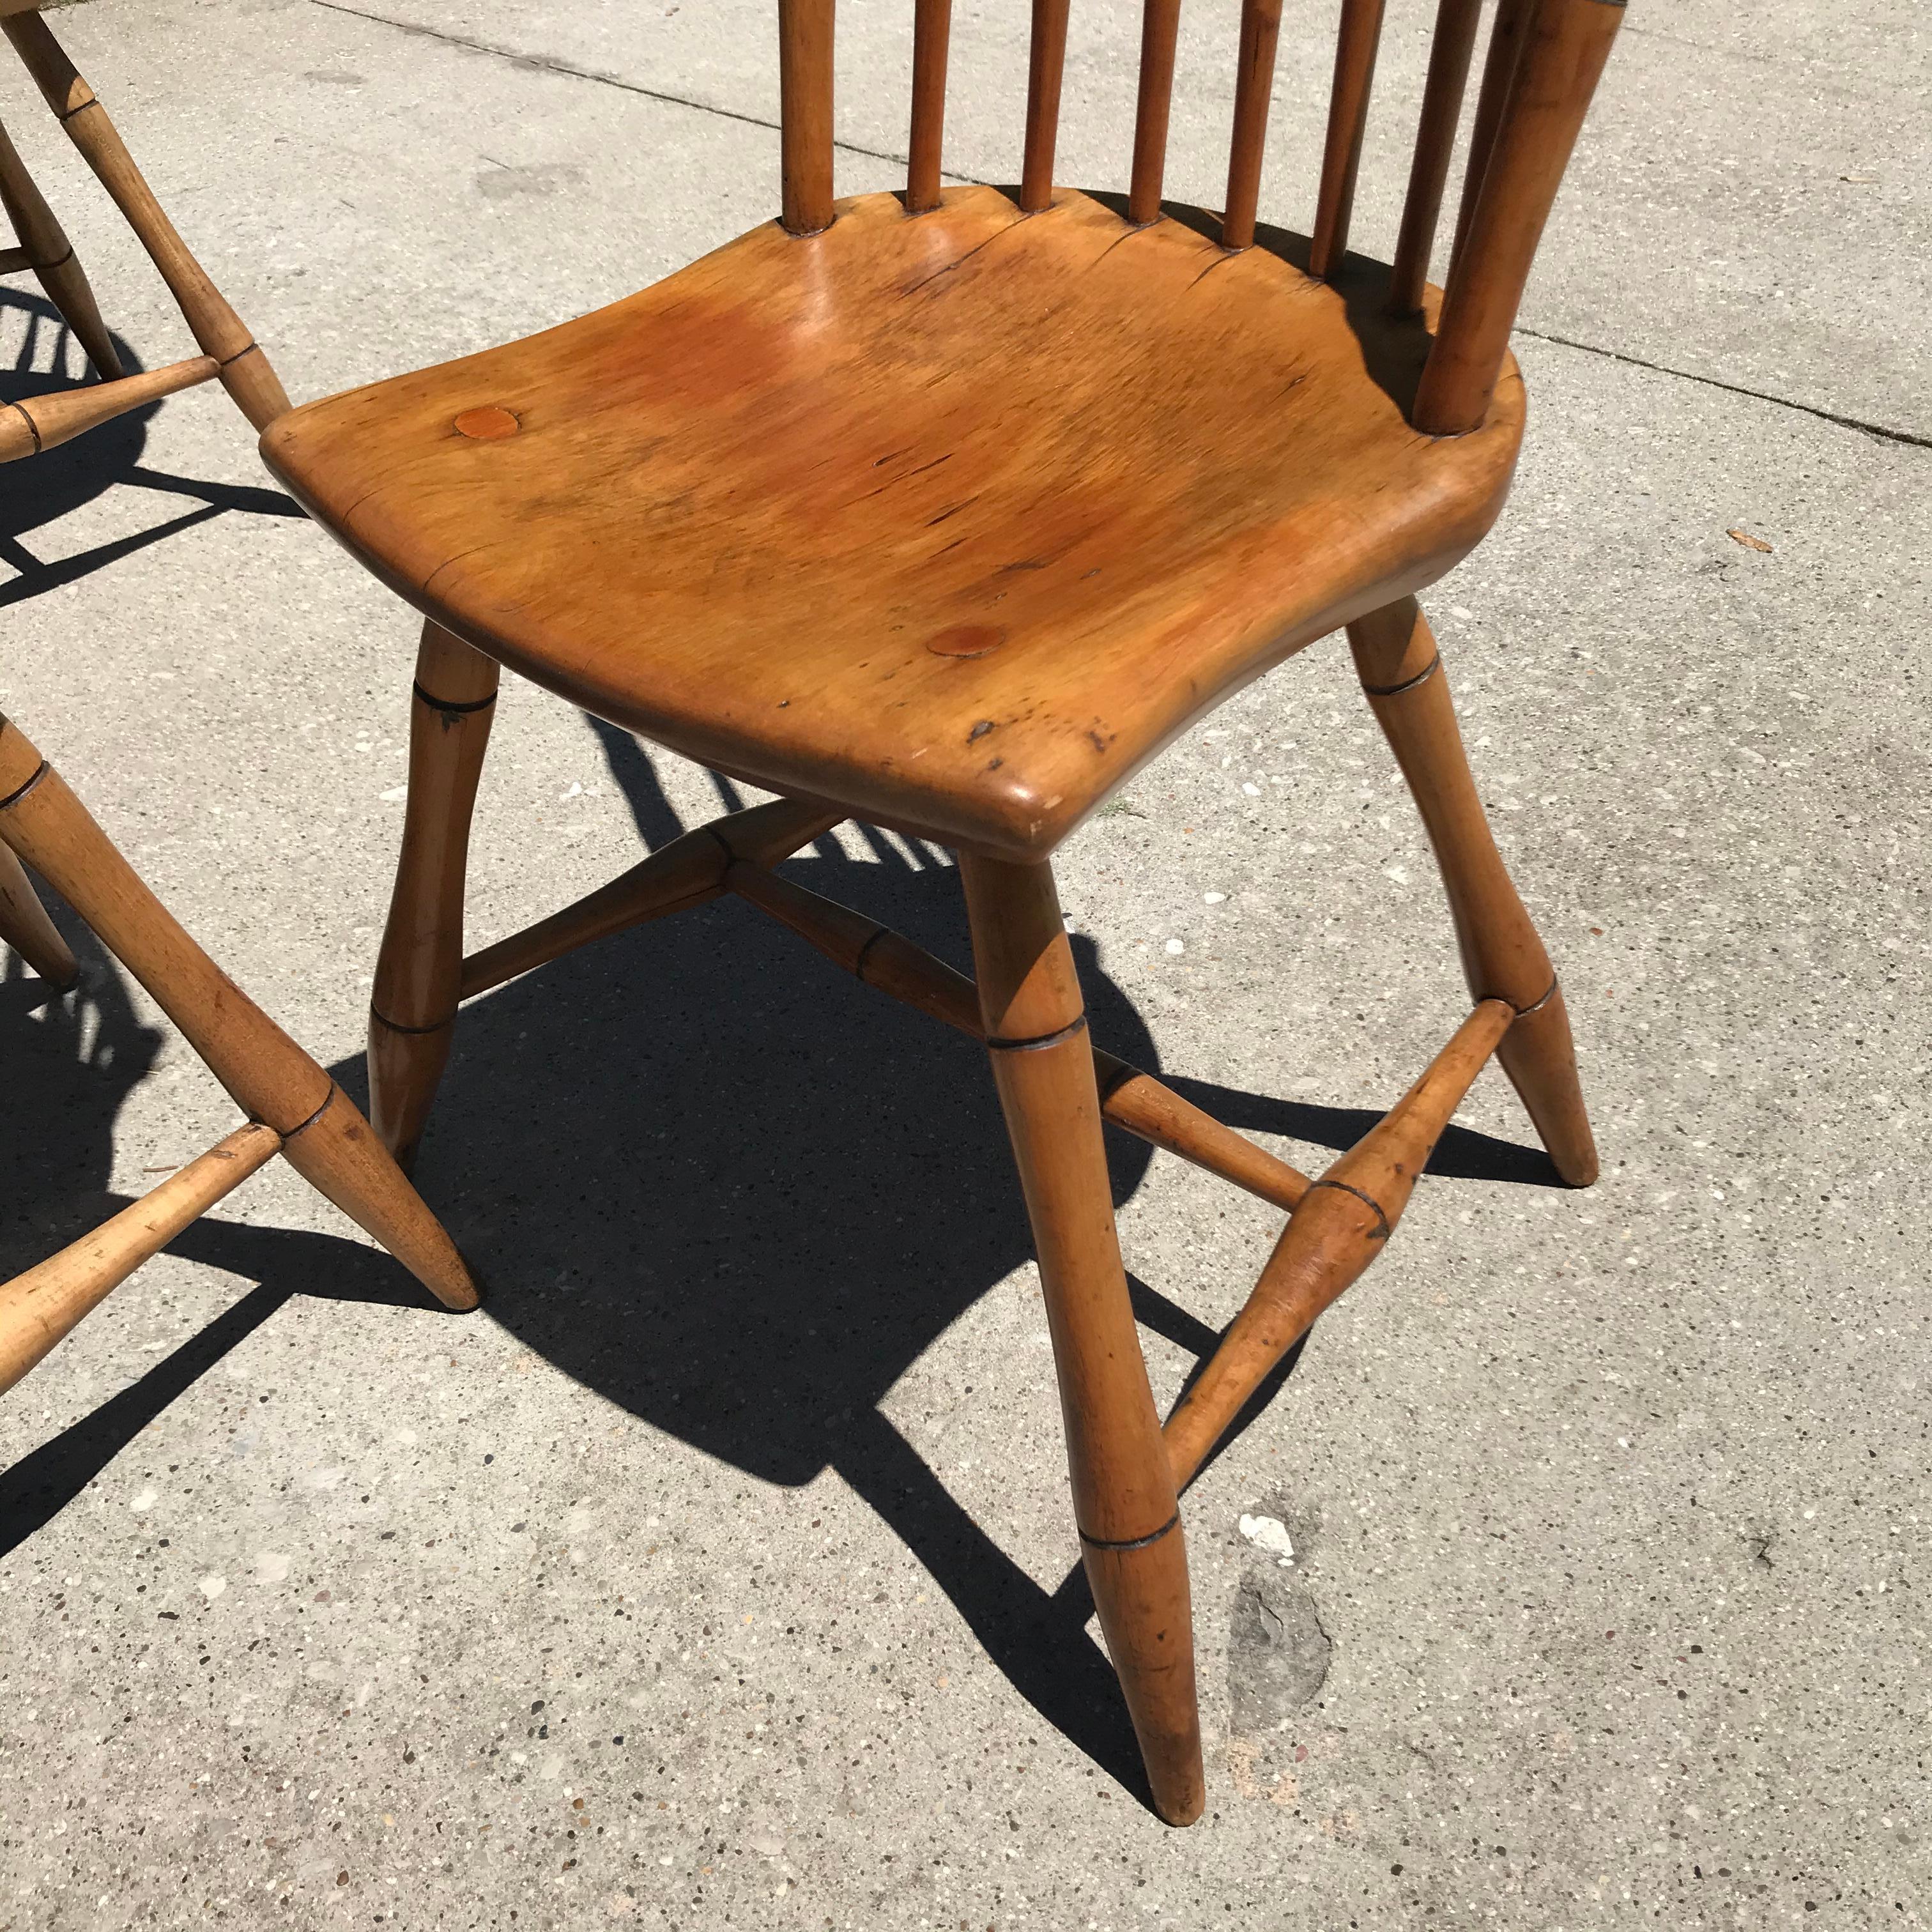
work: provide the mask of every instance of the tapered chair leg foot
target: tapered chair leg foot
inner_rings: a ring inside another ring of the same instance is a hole
[[[1498,852],[1468,766],[1437,642],[1414,598],[1402,599],[1348,626],[1348,637],[1364,688],[1412,790],[1440,866],[1468,985],[1476,999],[1502,999],[1519,1015],[1497,1052],[1560,1174],[1570,1185],[1588,1186],[1598,1177],[1598,1160],[1579,1080],[1568,1018],[1554,969]]]
[[[1188,1572],[1174,1486],[1155,1412],[1118,1250],[1091,1048],[1076,973],[1048,867],[1002,864],[960,855],[978,968],[981,1017],[1030,1219],[1059,1380],[1076,1526],[1102,1629],[1134,1724],[1156,1811],[1173,1825],[1192,1823],[1204,1808],[1204,1780],[1196,1701]]]
[[[320,1112],[286,1138],[284,1156],[312,1185],[381,1244],[448,1308],[465,1312],[478,1306],[479,1294],[466,1264],[446,1232],[422,1202],[362,1114],[339,1088],[333,1088]]]
[[[470,827],[500,679],[498,664],[432,622],[425,622],[418,654],[412,713],[410,776],[403,844],[372,994],[368,1060],[372,1118],[383,1144],[405,1168],[411,1167],[450,1052],[461,982],[466,867]]]
[[[1570,1028],[1561,988],[1555,985],[1541,1005],[1520,1014],[1498,1049],[1497,1058],[1514,1086],[1559,1174],[1571,1186],[1587,1187],[1599,1178],[1599,1159],[1577,1072]]]

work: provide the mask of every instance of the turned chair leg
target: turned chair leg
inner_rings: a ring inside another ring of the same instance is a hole
[[[291,1166],[382,1244],[448,1307],[466,1310],[478,1305],[476,1286],[453,1244],[328,1073],[228,979],[160,903],[53,770],[15,726],[0,717],[0,838],[54,887],[164,1010],[250,1118],[273,1129]]]
[[[1553,968],[1499,854],[1470,772],[1436,639],[1414,599],[1407,598],[1349,625],[1348,636],[1361,683],[1412,792],[1441,867],[1469,988],[1476,1000],[1501,998],[1517,1012],[1497,1052],[1563,1180],[1574,1186],[1587,1186],[1598,1178],[1598,1159],[1579,1082],[1567,1011]]]
[[[9,846],[0,843],[0,941],[10,946],[39,976],[58,991],[64,992],[74,984],[79,974],[76,961],[47,914],[20,861]]]
[[[25,266],[32,270],[103,381],[118,380],[124,374],[90,286],[70,244],[3,128],[0,125],[0,198],[20,243]]]
[[[1196,1693],[1189,1580],[1176,1493],[1142,1354],[1117,1240],[1093,1060],[1079,988],[1048,865],[1013,866],[961,854],[960,864],[973,934],[986,1035],[1032,1224],[1058,1374],[1076,1517],[1085,1569],[1143,1754],[1156,1810],[1171,1824],[1190,1823],[1204,1808],[1204,1784]]]
[[[167,285],[203,353],[218,362],[219,377],[236,405],[258,431],[290,409],[289,399],[266,355],[186,244],[158,202],[92,89],[73,66],[40,11],[11,13],[0,20],[0,26],[81,155],[117,206]]]
[[[448,1055],[460,991],[466,858],[470,824],[500,675],[497,663],[430,622],[425,622],[418,656],[412,714],[410,773],[402,848],[372,994],[368,1047],[371,1118],[383,1142],[406,1172],[411,1167]]]

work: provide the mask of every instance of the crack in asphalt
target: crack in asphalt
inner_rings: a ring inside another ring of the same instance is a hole
[[[772,118],[658,89],[549,56],[525,53],[504,46],[346,4],[344,0],[310,0],[320,8],[503,60],[516,65],[602,85],[648,99],[777,133],[781,124]],[[1518,324],[1516,334],[1792,410],[1900,446],[1932,449],[1932,436],[1877,423],[1591,343]],[[909,158],[904,153],[875,149],[834,139],[835,148],[866,158],[906,165]],[[944,178],[964,184],[974,178],[948,172]]]

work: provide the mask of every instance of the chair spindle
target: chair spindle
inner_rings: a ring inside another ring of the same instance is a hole
[[[1026,214],[1043,211],[1051,204],[1057,131],[1060,105],[1070,0],[1033,0],[1028,91],[1020,208]]]
[[[1480,17],[1480,0],[1440,0],[1423,97],[1414,153],[1393,265],[1390,308],[1396,314],[1412,315],[1420,310]]]
[[[1317,279],[1328,279],[1339,266],[1346,252],[1385,0],[1342,0],[1333,86],[1309,270]]]
[[[783,208],[782,226],[794,236],[814,235],[831,226],[833,218],[832,132],[834,0],[779,0],[780,62]]]
[[[1527,33],[1540,0],[1499,0],[1491,28],[1466,164],[1449,267],[1452,276],[1462,252]]]
[[[1280,29],[1280,0],[1244,0],[1227,192],[1222,226],[1222,245],[1234,251],[1246,248],[1253,243]]]
[[[911,114],[906,206],[909,213],[923,213],[938,206],[940,199],[941,160],[949,50],[951,0],[916,0],[914,27]]]
[[[1160,218],[1162,186],[1168,131],[1179,23],[1180,0],[1144,0],[1132,172],[1127,218],[1136,226],[1144,226]]]
[[[1538,244],[1623,14],[1623,0],[1544,0],[1528,36],[1498,128],[1460,258],[1453,266],[1435,342],[1419,386],[1412,419],[1417,430],[1431,435],[1459,434],[1478,427],[1487,413]]]

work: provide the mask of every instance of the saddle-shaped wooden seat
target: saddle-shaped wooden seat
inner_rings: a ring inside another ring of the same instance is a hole
[[[1300,646],[1435,580],[1480,538],[1502,505],[1522,429],[1521,388],[1512,368],[1484,426],[1455,439],[1418,435],[1406,416],[1432,338],[1422,316],[1390,318],[1372,269],[1338,289],[1261,247],[1237,254],[1174,219],[1145,227],[1073,190],[1030,216],[993,188],[970,187],[916,218],[891,194],[845,202],[832,226],[802,241],[770,223],[630,299],[532,338],[295,410],[267,431],[264,454],[310,512],[400,592],[446,628],[586,708],[740,778],[1002,856],[1037,856],[1202,710]]]

